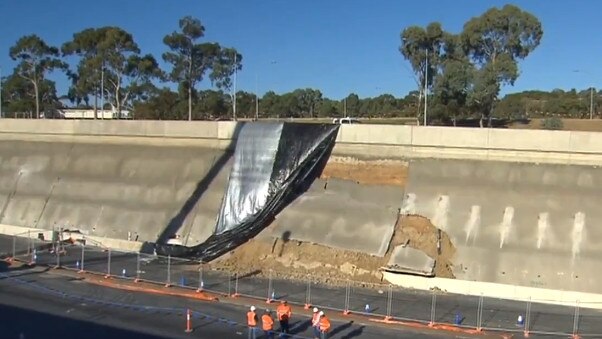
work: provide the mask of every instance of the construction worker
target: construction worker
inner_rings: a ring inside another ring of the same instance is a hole
[[[320,317],[318,308],[314,307],[313,310],[311,325],[312,326],[314,335],[314,339],[319,339],[320,337]]]
[[[262,328],[264,332],[265,337],[268,339],[272,339],[274,338],[274,334],[273,329],[274,321],[271,315],[270,309],[266,309],[264,314],[262,316]]]
[[[256,334],[258,318],[256,313],[255,312],[256,309],[255,306],[251,306],[249,311],[247,313],[248,334],[248,339],[254,339],[256,338]]]
[[[329,320],[326,316],[323,311],[319,312],[320,319],[319,323],[320,329],[321,339],[327,339],[329,330],[330,330],[331,324]]]
[[[289,322],[292,315],[292,310],[290,306],[288,305],[287,301],[283,300],[277,309],[277,314],[280,325],[280,330],[282,334],[282,335],[290,333],[289,332]]]

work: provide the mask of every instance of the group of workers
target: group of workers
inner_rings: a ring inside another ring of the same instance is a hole
[[[311,323],[315,339],[327,339],[329,330],[331,326],[330,321],[324,312],[314,307]],[[280,337],[284,337],[290,333],[290,327],[289,323],[292,316],[292,310],[286,301],[281,301],[280,305],[277,308],[276,313],[280,326]],[[266,338],[273,339],[276,332],[274,330],[274,320],[272,316],[272,312],[267,308],[261,318],[261,323],[263,332]],[[248,339],[256,339],[259,321],[255,306],[251,306],[249,311],[247,313],[248,335]]]

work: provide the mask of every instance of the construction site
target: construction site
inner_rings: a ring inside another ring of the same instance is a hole
[[[1,204],[0,222],[3,234],[59,230],[79,235],[113,249],[135,251],[150,247],[161,252],[194,254],[201,259],[209,249],[225,248],[207,260],[210,269],[267,276],[268,272],[281,279],[301,279],[309,274],[324,284],[339,285],[348,280],[364,285],[389,283],[413,289],[428,289],[512,299],[529,295],[551,303],[568,303],[588,297],[594,309],[602,299],[597,277],[600,209],[597,188],[602,181],[600,134],[587,132],[512,130],[370,125],[326,126],[334,142],[324,149],[322,162],[306,172],[300,185],[287,187],[295,193],[281,200],[269,214],[249,223],[272,200],[256,203],[247,211],[236,211],[235,202],[249,203],[261,188],[272,194],[253,171],[251,184],[235,174],[244,169],[237,161],[250,158],[251,152],[270,150],[266,140],[275,140],[269,165],[250,160],[251,168],[268,167],[267,179],[280,175],[271,169],[291,164],[278,157],[298,149],[295,123],[176,122],[146,121],[32,121],[6,119],[0,122]],[[248,232],[226,223],[231,219],[250,227]],[[228,236],[227,247],[221,247],[220,233]],[[269,155],[256,156],[265,163]],[[238,179],[240,189],[231,188]],[[213,241],[218,245],[202,247]]]

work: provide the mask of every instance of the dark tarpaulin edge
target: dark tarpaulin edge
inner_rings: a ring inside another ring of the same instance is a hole
[[[181,257],[208,262],[230,251],[251,239],[269,225],[276,214],[298,195],[300,190],[306,189],[316,177],[315,169],[320,164],[324,164],[334,145],[339,127],[338,125],[322,124],[303,124],[286,122],[283,126],[283,130],[274,162],[274,168],[270,182],[270,194],[264,207],[255,216],[233,228],[220,234],[213,234],[203,243],[191,247],[180,245],[156,243],[154,247],[157,254]]]

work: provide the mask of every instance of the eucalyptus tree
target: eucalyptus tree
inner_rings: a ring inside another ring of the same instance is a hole
[[[103,88],[101,96],[107,99],[116,112],[119,119],[122,115],[122,107],[132,108],[134,99],[141,96],[152,86],[153,79],[159,78],[162,74],[154,57],[149,54],[141,55],[139,47],[130,33],[118,27],[107,26],[98,28],[90,28],[74,34],[73,39],[63,45],[62,50],[63,54],[68,55],[74,54],[80,57],[76,73],[72,73],[72,91],[75,97],[83,97],[97,92],[98,88]]]
[[[188,120],[192,120],[192,112],[193,94],[196,84],[202,81],[207,71],[214,66],[216,59],[220,57],[221,49],[220,45],[216,43],[198,43],[198,40],[204,36],[205,29],[199,19],[187,16],[179,20],[179,25],[180,31],[175,31],[164,37],[163,42],[171,51],[163,53],[163,60],[171,64],[172,68],[167,77],[172,81],[177,83],[186,90],[188,98]]]
[[[543,29],[538,18],[514,5],[506,5],[501,8],[491,8],[480,16],[470,19],[464,26],[461,36],[462,44],[467,55],[472,61],[477,69],[475,74],[474,89],[470,97],[472,104],[481,111],[481,127],[484,118],[490,116],[502,85],[513,85],[519,74],[518,61],[525,58],[539,45],[543,35]]]
[[[33,95],[35,103],[35,113],[36,119],[40,117],[40,88],[46,81],[46,74],[57,69],[66,70],[67,66],[59,57],[59,49],[49,45],[37,35],[22,36],[10,49],[9,54],[10,58],[18,62],[14,70],[14,74],[27,81],[33,87]]]

